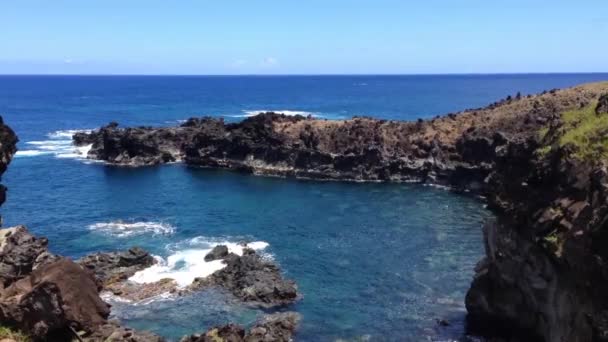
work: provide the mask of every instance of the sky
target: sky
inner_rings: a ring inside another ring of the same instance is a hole
[[[107,0],[93,1],[71,0],[0,0],[0,74],[194,74],[198,75],[267,74],[398,74],[604,72],[608,71],[608,0],[515,0],[499,1],[477,0],[193,0],[172,1],[160,0]]]

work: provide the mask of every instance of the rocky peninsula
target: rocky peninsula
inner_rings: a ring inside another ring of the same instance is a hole
[[[388,121],[362,117],[345,120],[325,120],[306,117],[264,113],[237,123],[225,123],[219,118],[193,118],[178,127],[155,128],[151,127],[121,128],[115,122],[93,132],[75,134],[73,140],[76,146],[92,145],[87,157],[122,166],[144,166],[180,161],[194,167],[222,168],[261,175],[330,180],[415,182],[445,185],[455,190],[469,192],[483,196],[497,217],[483,228],[486,257],[480,261],[466,299],[469,332],[486,336],[528,341],[606,341],[608,334],[608,300],[602,290],[608,283],[606,244],[607,238],[608,206],[606,202],[608,187],[608,83],[595,83],[528,96],[514,95],[485,107],[414,122]]]

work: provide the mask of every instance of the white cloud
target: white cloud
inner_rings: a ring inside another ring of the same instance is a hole
[[[84,64],[84,61],[80,60],[76,60],[71,58],[65,58],[63,61],[64,64],[73,65],[79,65]]]
[[[278,59],[277,59],[273,57],[266,57],[262,62],[262,66],[265,67],[270,67],[277,66],[279,63]]]
[[[248,61],[243,59],[236,59],[238,60],[234,60],[231,64],[231,66],[236,67],[240,67],[244,66],[248,64]]]

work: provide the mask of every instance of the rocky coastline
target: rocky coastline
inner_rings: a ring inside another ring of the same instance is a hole
[[[608,280],[606,245],[608,214],[607,196],[608,124],[608,83],[596,83],[529,96],[514,95],[486,107],[415,122],[397,122],[362,117],[345,120],[323,120],[308,117],[263,113],[238,123],[224,123],[221,119],[192,118],[179,127],[157,128],[148,127],[120,128],[115,122],[94,132],[75,134],[75,145],[92,145],[87,157],[115,165],[144,166],[180,161],[192,167],[221,168],[261,175],[332,180],[415,182],[445,185],[453,189],[482,195],[497,218],[483,228],[486,257],[478,263],[475,277],[466,298],[469,332],[491,338],[504,338],[508,340],[573,341],[600,341],[608,339],[608,300],[602,291]]]
[[[224,268],[211,275],[210,280],[197,279],[188,289],[180,290],[174,282],[165,280],[151,284],[134,284],[128,279],[137,272],[152,266],[158,261],[145,250],[136,247],[120,252],[98,253],[86,256],[76,261],[51,253],[48,249],[49,242],[46,238],[33,236],[24,225],[0,229],[0,327],[16,331],[12,336],[23,336],[23,341],[148,342],[160,342],[166,339],[148,332],[133,330],[110,318],[110,305],[103,300],[101,295],[106,292],[142,300],[166,291],[178,295],[186,295],[200,289],[211,286],[224,288],[246,303],[267,308],[289,305],[300,298],[296,285],[293,281],[284,279],[280,270],[274,263],[265,260],[244,245],[243,254],[221,253],[227,247],[218,245],[205,259],[219,259],[226,264]],[[231,341],[290,341],[300,319],[298,314],[291,312],[283,312],[263,316],[258,322],[247,331],[242,327],[230,324],[226,326],[212,328],[200,335],[185,336],[183,341],[207,341],[225,338]],[[0,120],[0,175],[5,171],[16,151],[17,138],[13,131]],[[1,186],[0,205],[5,201],[6,188]],[[3,341],[18,341],[0,336]]]
[[[483,233],[486,256],[480,261],[466,299],[469,332],[492,339],[516,341],[608,341],[608,299],[602,290],[608,283],[606,242],[608,238],[608,83],[596,83],[530,96],[512,96],[486,107],[415,122],[400,122],[363,118],[335,121],[265,113],[234,124],[211,118],[194,118],[177,127],[157,128],[150,127],[120,128],[115,122],[93,132],[75,134],[73,140],[76,146],[92,145],[87,157],[115,165],[146,166],[182,161],[189,166],[221,168],[261,175],[334,180],[416,182],[438,184],[484,196],[496,219],[484,225]],[[131,341],[162,341],[161,337],[128,329],[109,319],[110,307],[99,297],[102,290],[125,296],[142,290],[130,291],[129,277],[156,262],[148,253],[140,249],[91,255],[75,262],[48,252],[46,239],[32,236],[25,227],[0,229],[0,323],[23,331],[36,340]],[[219,246],[208,255],[209,260],[221,260],[226,266],[209,277],[197,280],[187,289],[175,290],[171,281],[161,281],[145,294],[153,295],[161,291],[187,292],[210,286],[222,287],[240,300],[264,307],[286,306],[300,298],[295,283],[283,278],[277,266],[260,258],[254,251],[245,248],[242,256],[229,253]],[[248,330],[232,324],[211,329],[201,334],[184,337],[183,341],[290,341],[300,319],[295,313],[279,313],[264,318]],[[4,172],[16,148],[17,138],[9,127],[0,122],[0,173]],[[0,202],[4,202],[6,188],[1,188]]]

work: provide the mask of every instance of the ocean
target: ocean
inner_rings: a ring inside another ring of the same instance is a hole
[[[19,150],[2,181],[9,188],[8,199],[1,210],[5,226],[25,224],[33,233],[49,237],[51,251],[76,258],[93,252],[123,250],[136,245],[145,248],[162,260],[159,274],[174,276],[185,283],[208,270],[202,258],[215,243],[255,242],[261,253],[279,264],[287,277],[297,281],[304,298],[294,305],[280,310],[297,310],[304,317],[296,337],[300,341],[445,341],[463,338],[466,311],[463,302],[477,261],[483,256],[481,226],[491,215],[480,199],[429,186],[402,184],[327,182],[258,177],[224,171],[190,168],[180,164],[141,168],[120,168],[89,161],[70,145],[71,134],[116,121],[123,125],[175,125],[192,116],[221,116],[227,121],[236,121],[266,110],[313,116],[322,119],[341,119],[361,115],[394,120],[414,120],[482,106],[518,92],[526,94],[588,82],[608,79],[608,74],[536,74],[522,75],[345,76],[0,76],[0,114],[19,136]],[[172,340],[230,321],[248,325],[265,312],[235,302],[222,293],[208,291],[180,298],[165,296],[139,303],[127,303],[111,297],[112,315],[133,328],[151,330]],[[439,318],[451,322],[446,328],[435,323]]]

